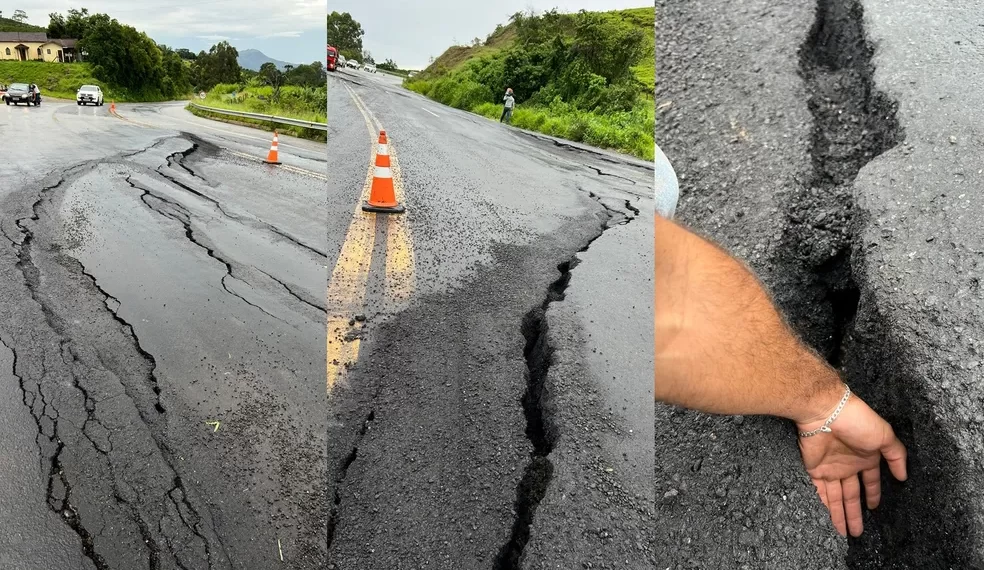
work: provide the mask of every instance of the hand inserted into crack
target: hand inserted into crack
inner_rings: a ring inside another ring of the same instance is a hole
[[[848,393],[836,370],[797,338],[775,307],[767,292],[748,269],[719,247],[676,224],[657,215],[655,225],[655,399],[708,413],[772,415],[792,420],[797,424],[803,461],[839,534],[859,536],[862,531],[860,477],[864,480],[868,508],[876,508],[880,501],[880,460],[884,456],[894,477],[906,480],[906,451],[889,424],[855,395]]]
[[[829,426],[830,432],[822,432],[810,437],[799,437],[799,444],[806,470],[817,488],[820,498],[829,511],[835,528],[842,535],[860,536],[863,531],[861,508],[861,484],[858,477],[864,482],[866,504],[869,509],[876,509],[881,499],[880,463],[883,456],[893,476],[900,481],[907,480],[906,463],[907,453],[905,447],[897,438],[891,426],[858,397],[852,394],[843,409]],[[811,418],[796,424],[799,431],[808,433],[823,426],[835,411],[839,403],[839,395],[831,406]]]

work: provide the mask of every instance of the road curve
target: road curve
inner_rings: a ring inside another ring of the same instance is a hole
[[[322,568],[325,556],[325,405],[323,383],[326,254],[323,145],[281,137],[281,168],[262,164],[270,143],[266,133],[196,118],[179,104],[117,105],[118,117],[101,108],[48,100],[42,107],[0,107],[0,127],[7,139],[26,143],[7,146],[1,166],[0,253],[0,380],[7,395],[0,409],[4,437],[0,486],[0,567],[17,569],[264,568]]]

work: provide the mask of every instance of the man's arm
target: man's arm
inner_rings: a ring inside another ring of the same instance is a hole
[[[773,415],[805,423],[823,415],[837,405],[845,388],[836,371],[795,337],[756,278],[740,263],[716,246],[670,221],[657,217],[655,233],[656,271],[655,279],[656,399],[712,413]]]
[[[655,231],[655,291],[656,298],[655,399],[707,412],[731,414],[764,414],[794,419],[798,432],[810,432],[825,425],[847,392],[836,371],[796,338],[773,305],[767,293],[748,270],[721,249],[657,215]],[[906,480],[906,450],[888,423],[857,397],[852,394],[827,430],[798,440],[805,467],[839,534],[858,536],[863,532],[861,481],[868,508],[875,509],[880,501],[880,462],[883,457],[896,479]]]

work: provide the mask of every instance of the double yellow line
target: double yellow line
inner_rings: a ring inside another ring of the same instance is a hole
[[[375,167],[377,130],[383,130],[381,124],[354,91],[346,85],[346,89],[365,120],[370,139],[370,159],[365,182],[329,282],[327,292],[327,388],[329,395],[334,386],[343,380],[347,370],[357,362],[360,350],[363,321],[355,317],[365,314],[367,288],[376,240],[378,214],[361,210],[362,202],[369,199]],[[385,300],[401,305],[409,301],[415,289],[415,259],[413,243],[406,215],[381,214],[386,216],[385,283],[384,292]],[[393,137],[389,137],[389,153],[396,197],[401,204],[405,202],[398,160],[393,150]]]

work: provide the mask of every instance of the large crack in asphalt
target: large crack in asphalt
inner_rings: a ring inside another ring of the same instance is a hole
[[[785,205],[788,223],[773,261],[778,269],[777,299],[799,334],[839,369],[847,382],[890,422],[909,449],[909,481],[903,484],[895,482],[884,468],[882,503],[878,510],[865,512],[865,533],[859,538],[850,539],[846,564],[854,570],[926,568],[929,561],[939,568],[971,568],[970,520],[961,500],[968,488],[949,467],[960,461],[956,444],[935,420],[924,382],[896,327],[877,309],[874,284],[864,282],[866,262],[863,246],[854,239],[868,221],[854,212],[853,194],[855,177],[864,165],[901,142],[904,135],[896,117],[897,103],[874,87],[873,48],[865,34],[861,0],[818,0],[815,22],[800,52],[800,71],[810,97],[807,103],[814,120],[811,145],[812,177]]]
[[[525,434],[532,447],[529,461],[517,486],[513,522],[509,539],[500,549],[494,561],[493,570],[521,570],[526,547],[529,541],[537,508],[545,496],[553,476],[554,466],[549,458],[560,435],[559,429],[554,419],[554,405],[548,385],[548,375],[553,362],[554,347],[550,344],[547,311],[552,303],[564,300],[572,277],[572,271],[581,262],[577,254],[586,252],[594,242],[616,225],[624,225],[635,219],[609,207],[594,193],[588,194],[604,208],[603,218],[596,233],[571,257],[557,266],[560,275],[548,287],[542,302],[525,314],[520,326],[525,342],[523,354],[527,366],[524,372],[526,388],[520,400],[526,421]]]
[[[358,454],[358,450],[362,440],[371,427],[372,423],[375,419],[375,410],[371,410],[364,420],[351,450],[346,456],[336,477],[334,488],[335,490],[329,515],[327,526],[327,550],[330,551],[334,540],[335,531],[338,523],[338,513],[341,502],[341,488],[346,478],[348,470],[357,458]]]
[[[302,248],[323,258],[327,259],[327,253],[305,243],[277,227],[257,219],[228,212],[218,200],[182,182],[159,167],[155,172],[160,176],[166,179],[179,188],[192,194],[214,205],[222,214],[230,219],[245,225],[264,229],[281,237]],[[209,149],[217,153],[219,148],[189,133],[182,133],[183,137],[188,139],[193,145],[188,149],[170,154],[166,158],[168,167],[172,168],[176,165],[187,172],[193,177],[203,181],[206,185],[210,185],[209,181],[195,172],[186,162],[191,155],[201,149]]]
[[[34,418],[39,434],[37,440],[42,462],[48,456],[47,504],[79,537],[84,554],[98,570],[108,569],[105,559],[95,551],[92,533],[83,525],[77,508],[71,501],[72,487],[64,471],[61,460],[65,445],[59,436],[57,410],[46,401],[41,383],[47,370],[42,357],[42,376],[37,380],[36,393],[28,389],[24,374],[17,373],[18,353],[11,345],[14,362],[14,372],[22,392],[22,401]],[[30,209],[31,215],[16,219],[15,224],[21,234],[20,242],[15,242],[16,264],[31,297],[41,310],[47,326],[58,337],[62,357],[71,370],[73,387],[82,393],[86,416],[80,431],[98,453],[108,458],[111,449],[105,449],[86,432],[89,421],[99,422],[94,416],[95,402],[81,382],[75,368],[79,362],[65,325],[41,292],[41,273],[33,258],[34,230],[29,226],[40,221],[40,210],[51,193],[73,178],[95,168],[100,161],[79,164],[62,172],[57,181],[40,189]],[[143,399],[132,393],[125,374],[114,373],[149,432],[164,462],[173,474],[174,488],[168,493],[187,528],[202,541],[208,558],[208,568],[213,568],[211,539],[201,527],[203,519],[187,498],[187,493],[174,466],[173,454],[162,434],[160,423],[165,410],[160,400],[161,391],[155,374],[157,363],[153,356],[142,347],[132,325],[120,317],[109,301],[119,302],[100,287],[94,276],[85,271],[81,263],[74,260],[75,271],[87,278],[91,286],[103,295],[103,306],[121,326],[132,346],[148,365],[149,371],[145,380],[151,387],[156,399],[151,411],[140,403]],[[145,540],[150,568],[154,570],[159,566],[159,548],[155,540]],[[132,506],[131,511],[142,536],[149,537],[150,533],[146,522]],[[47,452],[42,444],[42,436],[55,446]],[[120,495],[115,477],[111,483],[114,495]],[[184,516],[181,506],[194,515],[194,520]],[[39,396],[43,406],[40,414],[36,409]],[[180,491],[181,501],[174,499],[174,491]],[[215,538],[224,553],[225,546],[219,538]],[[56,412],[54,417],[48,415],[49,407]]]

